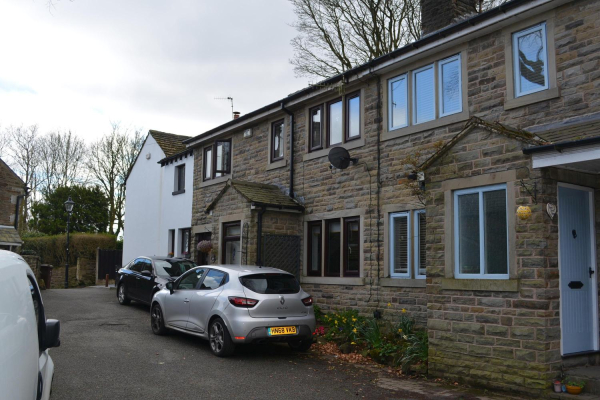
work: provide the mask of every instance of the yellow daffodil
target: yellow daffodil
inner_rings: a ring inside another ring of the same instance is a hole
[[[392,306],[392,304],[388,302],[387,306],[390,307]]]
[[[353,317],[352,320],[354,322],[358,321],[357,320],[357,319]]]
[[[357,333],[357,329],[355,327],[352,331],[355,333]]]
[[[407,310],[403,308],[401,311],[403,312],[401,313],[406,313],[407,311]]]
[[[398,329],[398,333],[402,333],[402,329]]]
[[[352,345],[356,345],[356,342],[351,342]]]
[[[338,321],[336,320],[334,321],[337,326],[338,322]]]

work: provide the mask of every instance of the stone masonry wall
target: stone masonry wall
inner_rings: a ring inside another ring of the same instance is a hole
[[[24,184],[6,164],[0,159],[0,225],[10,226],[14,225],[16,201],[16,196],[20,195],[24,193]]]

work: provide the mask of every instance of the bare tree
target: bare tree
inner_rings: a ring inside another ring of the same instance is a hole
[[[7,132],[3,130],[0,130],[0,159],[3,159],[6,155],[6,151],[7,151],[10,140],[9,136]]]
[[[22,231],[27,228],[26,222],[29,211],[29,199],[34,196],[37,188],[40,157],[39,156],[39,134],[37,125],[32,125],[28,127],[19,126],[17,127],[11,126],[6,130],[10,140],[8,147],[9,153],[9,162],[15,171],[25,183],[25,185],[29,190],[24,199],[22,215],[20,219],[21,223],[19,229]]]
[[[112,123],[112,131],[91,145],[88,158],[87,165],[93,178],[100,184],[109,201],[109,232],[118,236],[123,228],[124,216],[125,188],[124,184],[127,175],[133,164],[142,144],[142,136],[139,130],[130,133],[127,129],[122,129],[118,123]]]
[[[87,180],[84,167],[85,157],[87,150],[84,141],[69,130],[65,132],[56,131],[48,134],[40,138],[39,155],[40,153],[40,168],[39,189],[42,194],[46,196],[58,187],[63,187],[70,186],[74,184],[85,184]]]
[[[298,19],[294,26],[300,34],[291,41],[295,53],[292,62],[296,76],[304,76],[325,78],[341,73],[420,38],[420,0],[290,0],[294,7]]]

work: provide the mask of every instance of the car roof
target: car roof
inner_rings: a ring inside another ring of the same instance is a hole
[[[264,267],[252,265],[236,265],[218,264],[216,265],[207,265],[204,267],[214,268],[218,268],[226,271],[227,272],[236,272],[240,275],[246,275],[260,273],[283,273],[293,275],[289,272],[280,269],[269,267]]]
[[[146,258],[152,260],[165,260],[184,261],[191,261],[191,260],[186,258],[180,257],[159,256],[137,256],[139,257],[135,257],[134,260],[138,258]]]

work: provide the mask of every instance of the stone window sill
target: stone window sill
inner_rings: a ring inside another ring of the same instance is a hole
[[[172,192],[173,197],[175,195],[177,195],[185,193],[185,189],[181,189],[183,190],[180,190]]]
[[[384,141],[393,139],[424,131],[456,123],[465,121],[469,119],[469,115],[468,111],[462,111],[462,112],[443,117],[437,118],[437,119],[419,124],[396,129],[382,133],[381,140]]]
[[[228,175],[221,177],[212,179],[207,181],[202,182],[200,185],[201,188],[210,186],[225,182],[226,182],[230,179],[230,175]]]
[[[266,171],[267,171],[280,168],[285,167],[289,164],[288,163],[286,159],[283,159],[281,160],[269,163],[267,167],[266,166]]]
[[[364,137],[359,139],[355,139],[351,141],[338,145],[308,153],[303,155],[303,161],[313,160],[314,159],[324,157],[328,155],[331,148],[336,147],[342,147],[348,150],[355,149],[361,147],[365,145],[365,141]]]
[[[360,286],[364,285],[364,278],[354,278],[320,277],[316,277],[302,276],[300,279],[301,283],[315,284],[334,285],[356,286]]]
[[[514,279],[464,279],[442,278],[441,283],[441,290],[454,290],[477,291],[486,291],[509,292],[518,292],[518,280]]]
[[[509,99],[505,100],[504,105],[504,109],[508,110],[532,104],[539,102],[557,98],[560,96],[559,88],[555,87],[546,90],[519,97],[513,99]]]
[[[413,279],[391,278],[381,278],[379,282],[380,282],[380,286],[387,287],[401,287],[422,288],[426,287],[426,279]]]

